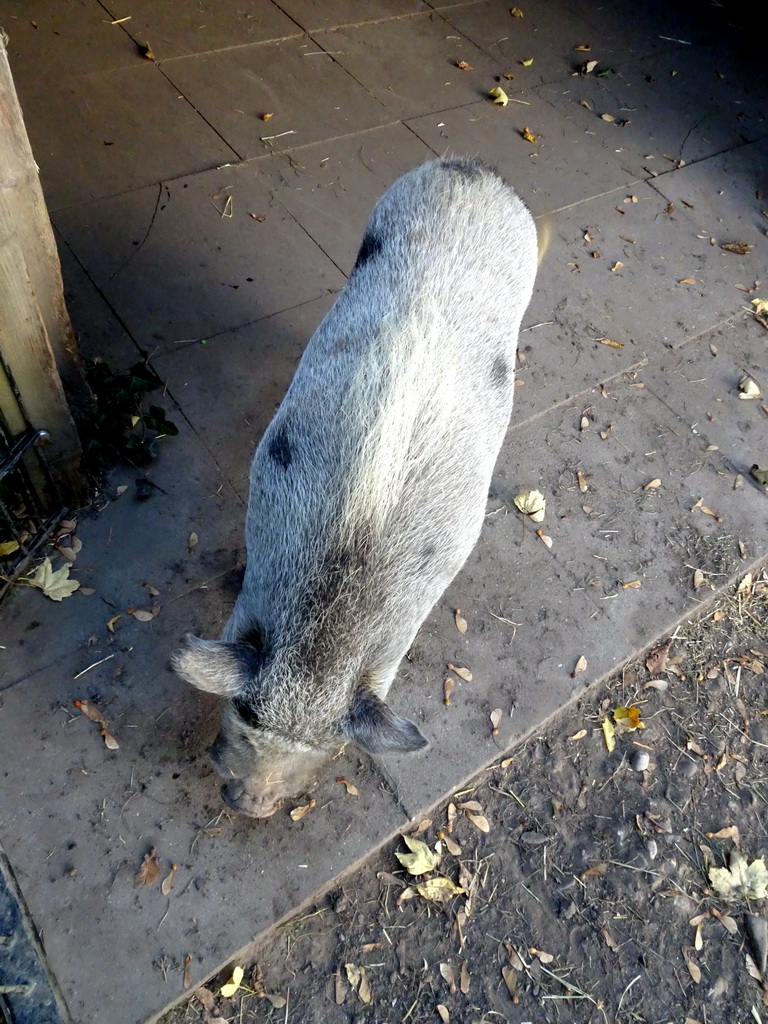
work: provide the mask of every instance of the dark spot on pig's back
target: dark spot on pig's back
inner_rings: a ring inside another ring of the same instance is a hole
[[[441,164],[444,169],[452,172],[466,180],[472,181],[476,180],[486,174],[496,177],[501,177],[497,169],[484,163],[480,160],[476,160],[453,158],[443,159]]]
[[[498,356],[494,361],[491,371],[491,382],[494,387],[503,388],[508,384],[509,378],[509,370],[507,362],[503,357]]]
[[[357,270],[366,264],[378,255],[382,250],[383,244],[381,239],[370,231],[365,232],[361,245],[353,270]]]
[[[284,428],[279,428],[271,438],[268,450],[270,457],[284,469],[286,469],[290,466],[292,459],[292,453],[286,432]]]

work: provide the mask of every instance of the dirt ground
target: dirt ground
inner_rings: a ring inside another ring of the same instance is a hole
[[[413,830],[417,858],[440,852],[434,868],[416,877],[396,857],[409,852],[403,840],[391,843],[317,903],[272,933],[245,968],[241,988],[230,998],[220,993],[234,971],[223,973],[182,1007],[163,1018],[163,1024],[259,1021],[366,1024],[575,1022],[675,1024],[758,1024],[768,1020],[767,933],[764,868],[755,862],[768,852],[768,707],[765,684],[768,653],[768,572],[751,573],[650,652],[551,720],[550,724],[485,772]],[[726,893],[728,878],[708,876],[711,869],[735,868],[741,853],[746,887]],[[616,727],[612,752],[605,722],[622,718],[621,707],[631,709],[627,730]],[[291,807],[280,811],[289,829]],[[708,582],[697,579],[705,600]]]

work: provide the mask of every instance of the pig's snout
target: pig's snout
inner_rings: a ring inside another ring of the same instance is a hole
[[[249,793],[243,781],[238,779],[233,779],[222,787],[221,791],[222,799],[231,809],[255,818],[267,818],[274,814],[280,803],[280,797],[273,793],[267,792],[257,794]]]

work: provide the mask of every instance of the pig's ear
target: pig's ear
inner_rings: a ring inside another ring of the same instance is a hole
[[[237,696],[245,687],[247,683],[246,667],[236,645],[214,641],[204,640],[187,633],[185,640],[186,646],[172,656],[171,663],[175,672],[196,688],[230,698]]]
[[[355,694],[352,706],[342,725],[343,734],[369,753],[376,754],[391,752],[409,752],[425,747],[428,741],[413,722],[394,713],[385,702],[368,690],[360,690]]]

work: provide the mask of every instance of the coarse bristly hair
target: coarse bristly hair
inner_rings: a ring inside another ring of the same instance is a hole
[[[511,415],[517,340],[522,316],[531,298],[537,265],[537,234],[531,215],[518,196],[494,170],[475,160],[448,158],[429,162],[398,179],[375,205],[347,286],[310,341],[292,383],[253,460],[246,528],[247,565],[244,583],[217,653],[193,640],[175,662],[181,674],[196,685],[236,699],[255,761],[261,732],[327,751],[349,737],[369,750],[412,749],[425,742],[415,725],[391,713],[384,700],[398,666],[426,615],[467,558],[480,532],[493,467]],[[241,664],[240,683],[233,693],[233,662]]]

